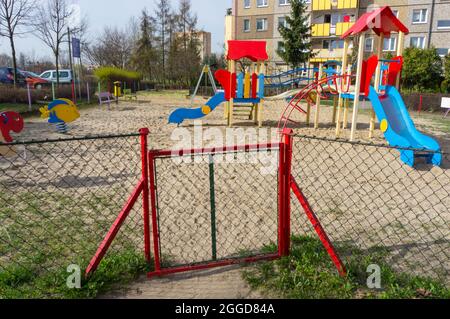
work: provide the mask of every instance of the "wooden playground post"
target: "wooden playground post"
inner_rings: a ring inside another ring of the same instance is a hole
[[[259,112],[259,117],[258,122],[259,127],[263,126],[262,125],[263,119],[263,110],[264,100],[265,99],[261,98],[258,108]],[[260,62],[260,68],[258,73],[258,77],[259,79],[259,74],[260,72],[264,74],[265,74],[266,71],[264,62]],[[258,89],[260,88],[259,83],[258,81]],[[263,95],[264,97],[264,93],[263,91]],[[263,90],[264,92],[264,87]]]
[[[228,121],[228,127],[232,127],[233,123],[234,99],[231,97],[228,104],[228,117],[227,115]],[[229,63],[229,71],[231,74],[231,75],[236,72],[236,63],[234,60],[230,60]],[[229,87],[232,88],[232,76],[230,76],[230,83]]]
[[[375,128],[376,116],[374,109],[372,107],[371,112],[370,122],[369,129],[369,139],[373,138]],[[379,91],[380,82],[381,78],[381,63],[378,63],[375,76],[375,82],[374,87],[377,92]],[[380,59],[382,55],[382,51],[384,40],[384,35],[382,32],[379,37],[379,40],[377,44],[376,54],[378,58],[379,59]]]
[[[332,124],[336,124],[337,107],[338,103],[338,97],[334,96],[333,99],[333,107],[332,120]]]
[[[350,141],[354,141],[356,133],[359,104],[359,99],[360,95],[361,85],[362,69],[364,57],[365,38],[365,33],[362,33],[359,37],[359,42],[358,59],[357,63],[356,82],[354,96],[354,107],[352,119],[352,125],[350,137]]]
[[[344,113],[342,127],[344,130],[347,129],[348,124],[348,120],[349,110],[350,99],[345,99],[344,106]]]
[[[400,31],[398,35],[397,48],[397,56],[403,56],[404,46],[405,36],[404,32]],[[401,73],[400,71],[397,77],[396,86],[397,89],[401,88],[400,87]]]
[[[339,99],[337,108],[336,125],[336,130],[335,134],[337,138],[338,137],[340,136],[341,123],[341,115],[344,102],[344,100],[342,97],[342,92],[339,92]],[[348,53],[350,42],[350,41],[347,37],[344,41],[343,56],[342,60],[341,75],[345,75],[347,69],[348,63]]]
[[[321,102],[321,98],[319,93],[317,90],[316,103],[316,107],[314,123],[314,129],[318,129],[319,127],[320,112]],[[323,65],[321,62],[319,65],[319,79],[321,79],[323,75]]]

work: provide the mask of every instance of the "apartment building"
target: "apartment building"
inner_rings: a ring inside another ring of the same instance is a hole
[[[210,32],[200,31],[196,31],[195,34],[196,37],[198,42],[198,47],[200,55],[201,60],[203,61],[205,57],[211,56],[212,48],[212,37]],[[183,33],[179,32],[175,34],[178,37],[182,37]]]
[[[331,60],[340,60],[342,56],[343,41],[339,37],[348,30],[361,15],[366,12],[382,6],[389,5],[398,18],[409,28],[410,34],[406,37],[405,46],[425,48],[434,46],[443,57],[450,51],[450,0],[311,0],[304,0],[308,7],[308,13],[312,29],[312,47],[316,55],[310,62],[315,63]],[[285,23],[285,16],[289,15],[291,9],[290,0],[232,0],[232,8],[228,11],[226,19],[226,39],[249,40],[263,39],[267,41],[270,60],[278,64],[283,63],[276,51],[283,46],[283,40],[278,30],[279,25]],[[394,34],[384,39],[383,48],[384,52],[393,52],[396,46],[397,36]],[[370,55],[377,47],[376,38],[369,35],[366,40],[365,47],[366,54]]]

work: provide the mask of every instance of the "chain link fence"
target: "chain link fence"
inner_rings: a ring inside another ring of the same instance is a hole
[[[261,150],[218,152],[202,152],[198,154],[161,156],[156,155],[154,159],[156,183],[158,227],[161,262],[163,266],[176,267],[206,263],[229,259],[236,259],[277,252],[278,228],[278,176],[279,146]]]
[[[0,145],[0,199],[0,297],[32,297],[35,291],[41,290],[39,296],[56,296],[50,290],[58,286],[64,286],[68,266],[72,264],[80,266],[82,274],[103,238],[106,234],[141,177],[141,164],[139,134],[95,137],[86,138],[46,141],[37,141]],[[122,228],[107,255],[118,258],[122,255],[131,256],[143,256],[142,202],[138,201]]]
[[[444,153],[442,167],[431,166],[424,161],[419,163],[413,168],[406,165],[400,160],[399,151],[387,146],[348,142],[296,135],[294,138],[292,174],[302,190],[344,262],[351,257],[354,247],[368,255],[374,252],[383,253],[388,261],[396,270],[412,274],[434,277],[449,283],[450,257],[450,156]],[[315,235],[298,201],[292,196],[292,222],[293,232],[297,234]]]

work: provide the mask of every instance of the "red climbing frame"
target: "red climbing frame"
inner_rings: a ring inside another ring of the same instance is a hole
[[[149,265],[151,261],[150,220],[151,214],[151,232],[153,236],[154,271],[149,273],[147,277],[160,276],[170,274],[211,268],[243,263],[247,263],[265,260],[272,260],[289,256],[290,252],[291,230],[291,189],[296,196],[324,246],[341,276],[346,276],[346,270],[321,224],[298,185],[291,174],[292,165],[293,133],[292,129],[284,129],[281,133],[281,143],[274,143],[213,148],[181,150],[177,153],[170,150],[148,151],[147,144],[148,129],[141,129],[141,147],[142,177],[132,193],[91,260],[84,275],[89,276],[95,271],[108,250],[133,207],[142,194],[143,212],[144,255]],[[243,151],[269,149],[279,147],[278,208],[278,252],[269,254],[238,259],[231,259],[216,261],[200,264],[169,268],[162,268],[160,260],[157,205],[156,200],[156,191],[154,159],[163,156],[204,154],[219,153],[234,151]]]

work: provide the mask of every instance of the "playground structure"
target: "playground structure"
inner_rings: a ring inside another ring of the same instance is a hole
[[[372,105],[369,129],[369,138],[373,137],[377,117],[380,123],[380,127],[388,143],[394,147],[398,147],[401,154],[401,160],[409,166],[414,166],[415,160],[420,157],[425,158],[428,164],[441,165],[440,145],[432,138],[417,131],[400,94],[398,90],[403,62],[402,56],[405,36],[409,31],[393,13],[389,7],[386,6],[365,14],[350,28],[341,37],[344,41],[343,58],[340,72],[331,72],[324,78],[319,74],[319,80],[306,87],[289,102],[279,122],[279,131],[283,130],[291,123],[299,123],[290,118],[295,110],[306,114],[308,125],[311,103],[311,97],[315,92],[316,98],[315,128],[318,128],[320,112],[320,100],[328,94],[339,94],[337,109],[337,115],[332,117],[336,125],[336,137],[340,137],[341,131],[347,127],[349,102],[353,100],[353,110],[350,140],[354,142],[358,121],[358,112],[361,101],[369,101]],[[394,32],[398,33],[397,50],[397,56],[391,60],[385,60],[381,57],[384,38]],[[368,31],[375,33],[379,38],[376,54],[364,62],[364,50],[365,36]],[[352,74],[348,61],[348,54],[351,37],[358,38],[359,45],[358,52],[358,58],[355,75]],[[416,149],[408,152],[407,148]],[[350,85],[355,78],[354,86]],[[318,73],[323,72],[321,66]],[[307,105],[306,110],[304,104],[306,100]],[[341,122],[342,113],[344,114]]]
[[[40,108],[41,118],[48,118],[48,123],[55,124],[57,131],[62,134],[66,134],[68,131],[67,123],[73,122],[79,118],[80,114],[76,106],[72,101],[67,99],[61,98],[53,101],[45,107]]]
[[[304,82],[308,83],[309,82],[315,79],[313,75],[316,70],[315,68],[297,68],[290,70],[276,74],[268,75],[265,76],[265,87],[270,89],[271,88],[280,89],[284,88],[297,87]]]
[[[190,108],[183,108],[175,110],[169,117],[169,123],[180,124],[187,119],[199,119],[209,114],[220,104],[226,102],[225,109],[225,116],[228,127],[232,126],[237,109],[249,109],[249,118],[261,128],[263,119],[263,110],[265,67],[264,63],[268,58],[265,41],[243,41],[229,40],[228,45],[227,59],[228,61],[228,70],[219,70],[215,73],[215,77],[223,88],[223,91],[219,90],[203,107],[194,109]],[[247,59],[252,62],[251,66],[237,75],[237,61]]]

